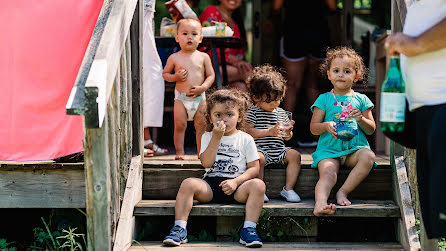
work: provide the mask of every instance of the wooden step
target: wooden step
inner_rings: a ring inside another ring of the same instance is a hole
[[[189,154],[185,155],[185,160],[175,160],[175,155],[171,154],[167,154],[169,155],[164,155],[145,158],[144,161],[144,167],[147,168],[199,168],[203,168],[196,154]],[[311,154],[315,150],[311,148],[307,149],[298,149],[301,153],[301,164],[303,168],[309,167],[313,162]],[[389,156],[383,155],[376,155],[376,162],[379,168],[390,168],[390,163]]]
[[[338,206],[336,212],[332,217],[400,217],[400,209],[393,201],[387,200],[375,201],[377,200],[353,200],[351,206]],[[313,216],[314,200],[304,200],[298,203],[291,203],[281,200],[273,200],[264,204],[264,208],[267,214],[275,216]],[[200,204],[195,200],[190,215],[193,216],[243,216],[245,212],[245,205],[233,204]],[[142,200],[135,206],[134,213],[135,216],[157,216],[174,215],[174,210],[175,200]]]
[[[144,168],[143,189],[143,199],[175,199],[177,193],[182,181],[189,177],[201,178],[205,172],[203,168],[185,168],[178,167],[174,168]],[[374,169],[364,181],[350,194],[350,198],[357,199],[388,200],[393,198],[392,185],[392,173],[391,169],[383,168],[385,169]],[[296,185],[294,189],[302,199],[314,199],[314,188],[319,178],[318,169],[302,168]],[[285,183],[285,169],[281,168],[265,168],[265,178],[264,178],[267,188],[266,194],[271,199],[280,199],[280,193]],[[331,198],[334,198],[336,192],[343,183],[351,170],[342,169],[338,175],[338,182],[332,191]]]
[[[347,243],[343,242],[341,243],[333,242],[325,243],[321,242],[301,243],[292,242],[290,243],[264,243],[263,247],[259,250],[269,250],[273,251],[278,250],[298,250],[302,251],[309,250],[363,250],[361,251],[370,250],[404,250],[399,243],[359,243],[355,242]],[[201,251],[207,251],[246,250],[248,249],[246,247],[236,242],[213,242],[201,243],[195,242],[197,243],[187,243],[175,248],[175,250],[194,251],[198,250]],[[142,251],[146,250],[157,251],[166,250],[166,247],[163,246],[161,242],[142,242],[141,245],[135,244],[128,249],[130,251]]]

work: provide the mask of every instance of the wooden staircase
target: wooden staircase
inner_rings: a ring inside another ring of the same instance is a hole
[[[378,167],[374,169],[366,179],[351,195],[353,205],[344,207],[339,207],[333,216],[317,217],[313,216],[314,198],[314,188],[318,179],[318,170],[310,168],[312,162],[310,151],[303,151],[302,158],[302,168],[295,189],[303,200],[299,203],[290,203],[280,199],[279,193],[285,181],[285,171],[284,166],[270,166],[265,169],[265,182],[267,186],[267,194],[271,201],[266,204],[257,228],[282,229],[283,236],[272,243],[265,240],[263,249],[273,250],[404,250],[398,239],[398,222],[401,217],[400,209],[393,198],[392,171],[388,157],[381,156],[377,158]],[[134,243],[128,250],[162,250],[162,239],[173,225],[175,197],[182,180],[189,177],[202,177],[204,171],[195,155],[188,155],[186,161],[175,161],[173,156],[163,156],[144,159],[142,194],[142,200],[136,203],[133,214],[136,218],[134,238],[137,237],[147,224],[156,229],[155,233],[145,235],[138,243]],[[198,225],[205,229],[207,233],[213,233],[216,237],[211,241],[197,241],[181,245],[178,249],[191,250],[237,250],[247,248],[238,244],[236,235],[243,221],[244,211],[244,205],[202,204],[195,201],[188,223],[188,230]],[[350,171],[343,169],[339,173],[337,186],[333,189],[334,193],[344,181]],[[330,231],[337,236],[344,236],[338,242],[334,242],[330,236]],[[355,232],[361,232],[361,236],[349,237]],[[279,242],[280,238],[288,242]]]

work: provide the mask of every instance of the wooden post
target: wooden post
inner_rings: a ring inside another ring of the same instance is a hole
[[[142,0],[139,0],[135,11],[130,29],[131,43],[131,61],[132,83],[132,120],[133,142],[132,152],[134,156],[140,155],[143,156],[143,108],[142,103],[144,95],[143,94],[143,66],[142,62],[143,52],[143,10],[144,4]]]
[[[109,205],[111,199],[110,180],[110,165],[108,149],[109,142],[108,137],[109,128],[106,121],[101,128],[94,129],[84,128],[85,134],[84,142],[85,158],[86,192],[87,227],[88,237],[88,250],[111,250],[111,219]]]

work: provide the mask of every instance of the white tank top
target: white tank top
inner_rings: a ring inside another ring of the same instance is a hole
[[[406,85],[406,93],[409,104],[409,109],[413,110],[425,105],[434,105],[446,103],[446,47],[442,49],[418,55],[419,56],[407,57],[401,54],[401,66]],[[403,33],[412,36],[418,36],[442,20],[446,17],[446,0],[420,0],[408,7]]]

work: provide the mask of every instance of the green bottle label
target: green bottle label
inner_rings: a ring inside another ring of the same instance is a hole
[[[381,103],[380,122],[405,122],[405,107],[406,103],[405,100],[406,98],[404,93],[397,93],[381,92]]]

